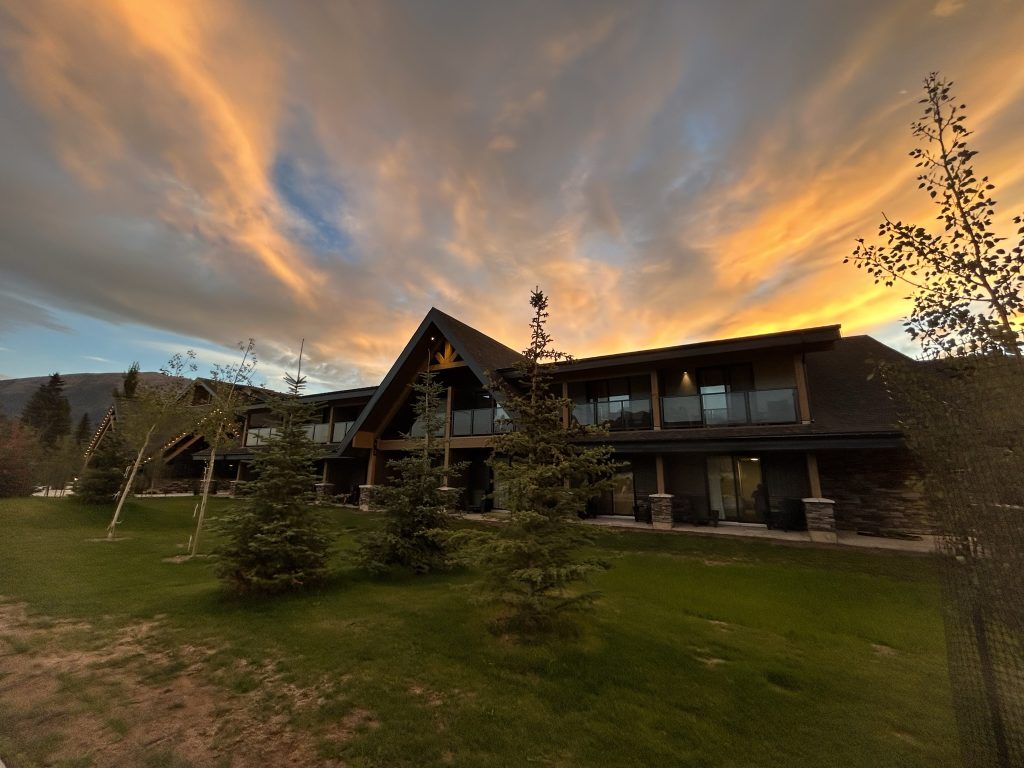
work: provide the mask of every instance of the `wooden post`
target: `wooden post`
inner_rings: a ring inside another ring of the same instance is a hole
[[[802,352],[794,355],[794,366],[798,405],[799,416],[801,423],[811,423],[811,418],[809,404],[807,380],[806,379],[806,369]]]
[[[563,408],[562,421],[563,419],[563,428],[568,430],[570,423],[570,411],[568,405],[564,405]],[[562,386],[562,398],[567,401],[569,396],[568,391],[568,383],[563,381]]]
[[[657,494],[666,494],[665,485],[664,462],[663,455],[659,453],[655,458],[657,492]]]
[[[652,410],[653,430],[660,430],[662,427],[662,421],[659,382],[658,372],[656,369],[651,371],[650,375],[651,381],[651,400]],[[664,490],[659,488],[659,493],[664,493]],[[660,465],[660,454],[659,456],[659,467]]]
[[[446,399],[444,437],[444,486],[447,487],[449,483],[448,473],[448,469],[450,465],[451,439],[452,411],[453,391],[453,386],[447,387]]]
[[[822,498],[822,493],[816,453],[806,452],[806,459],[811,498]]]
[[[374,485],[375,481],[377,460],[377,438],[374,437],[372,446],[371,446],[367,469],[366,485]]]

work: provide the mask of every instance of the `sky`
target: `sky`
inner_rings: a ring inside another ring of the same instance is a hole
[[[937,213],[914,181],[910,124],[920,114],[921,80],[933,69],[955,81],[954,92],[967,106],[977,167],[997,184],[998,222],[1009,236],[1011,216],[1024,210],[1024,9],[1021,0],[858,0],[584,1],[237,2],[229,0],[32,2],[0,6],[0,378],[125,369],[135,360],[154,371],[175,352],[195,349],[202,367],[238,360],[237,343],[255,337],[261,378],[274,387],[302,354],[312,392],[378,383],[432,305],[519,350],[528,344],[529,290],[538,285],[550,296],[550,328],[560,349],[582,356],[835,323],[913,352],[898,323],[908,310],[901,291],[881,289],[843,260],[859,237],[873,238],[882,214],[930,225]]]

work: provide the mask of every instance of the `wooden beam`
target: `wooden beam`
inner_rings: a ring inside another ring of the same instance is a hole
[[[794,354],[795,375],[799,414],[801,423],[807,424],[811,422],[806,374],[806,368],[802,352]]]
[[[816,453],[810,452],[806,452],[806,459],[809,482],[811,496],[814,498],[823,498]]]
[[[664,463],[663,455],[659,453],[655,458],[657,494],[666,494],[665,485]]]
[[[448,487],[448,469],[450,465],[451,439],[452,413],[453,391],[453,386],[448,386],[446,394],[445,421],[444,430],[444,454],[443,465],[445,473],[443,486]]]
[[[202,439],[202,435],[192,435],[190,440],[184,438],[179,443],[178,447],[170,454],[164,457],[164,463],[168,463],[178,456],[184,451],[201,439]]]
[[[375,436],[373,432],[361,430],[354,434],[351,445],[355,448],[365,448],[372,449],[374,446],[374,440]]]
[[[563,428],[568,430],[570,422],[570,413],[569,408],[567,405],[563,407],[562,421],[563,419]],[[562,397],[564,400],[568,400],[568,382],[562,382]]]
[[[662,421],[659,382],[658,370],[656,368],[650,371],[651,387],[651,400],[652,410],[653,430],[659,430],[662,428]],[[664,493],[664,491],[659,489],[658,493]]]

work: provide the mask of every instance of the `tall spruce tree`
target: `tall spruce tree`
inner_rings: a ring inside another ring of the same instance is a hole
[[[218,561],[217,574],[225,584],[239,593],[277,593],[309,587],[325,578],[331,541],[320,513],[313,507],[316,476],[312,468],[319,451],[309,438],[304,426],[314,421],[315,407],[299,398],[306,382],[304,377],[285,375],[289,393],[270,402],[271,412],[277,425],[268,441],[256,449],[252,460],[255,477],[249,485],[250,493],[235,511],[221,518],[217,527],[225,541],[217,550]]]
[[[74,432],[74,441],[77,446],[85,446],[90,440],[92,433],[92,424],[88,413],[83,413]]]
[[[60,438],[70,434],[70,406],[64,391],[65,383],[60,374],[55,372],[51,375],[50,379],[39,387],[26,404],[22,413],[21,420],[35,431],[41,445],[47,448],[53,448]]]
[[[494,436],[491,464],[511,518],[495,535],[469,542],[471,556],[484,568],[483,586],[488,599],[504,609],[498,625],[522,634],[541,633],[564,626],[568,613],[586,608],[596,595],[581,588],[587,575],[607,565],[583,554],[582,548],[592,541],[590,531],[580,521],[588,501],[608,489],[615,466],[609,445],[580,444],[576,438],[601,430],[564,424],[563,415],[572,403],[557,392],[552,378],[552,365],[571,358],[553,348],[553,339],[546,329],[548,298],[538,288],[531,294],[531,341],[518,368],[518,387],[502,381],[495,382],[514,428]]]
[[[449,527],[443,488],[449,474],[459,474],[464,465],[450,465],[446,470],[443,464],[444,399],[445,391],[430,372],[424,372],[412,386],[414,396],[415,428],[405,438],[413,442],[413,446],[405,457],[387,462],[393,473],[391,480],[375,489],[374,509],[386,517],[385,529],[367,535],[360,548],[360,561],[371,571],[382,572],[393,566],[404,567],[421,574],[447,567],[450,546],[444,531]]]

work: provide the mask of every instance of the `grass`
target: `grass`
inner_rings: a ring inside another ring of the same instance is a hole
[[[220,706],[252,706],[264,714],[281,711],[282,686],[318,691],[314,704],[289,709],[290,727],[311,735],[322,758],[338,758],[349,766],[766,766],[951,766],[957,763],[937,584],[928,558],[644,532],[601,531],[598,546],[614,567],[593,580],[603,596],[579,639],[524,645],[488,633],[486,611],[472,601],[472,573],[374,579],[344,565],[355,534],[378,521],[349,509],[329,511],[339,535],[338,575],[316,592],[262,601],[232,597],[219,588],[207,558],[178,565],[163,561],[188,540],[192,499],[142,500],[128,504],[118,543],[87,541],[101,535],[109,514],[68,499],[0,499],[0,591],[7,601],[24,602],[40,621],[83,620],[103,632],[159,618],[155,650],[163,655],[146,669],[154,684],[162,685],[184,671],[182,647],[209,648],[204,668],[226,697]],[[0,748],[26,755],[24,765],[45,761],[46,739],[18,732],[18,723],[0,712]],[[147,765],[189,765],[164,748],[144,758]],[[13,637],[0,646],[0,653],[31,652],[31,644]],[[93,702],[118,732],[131,724]],[[117,691],[97,681],[83,701]],[[213,514],[233,502],[216,499]]]

